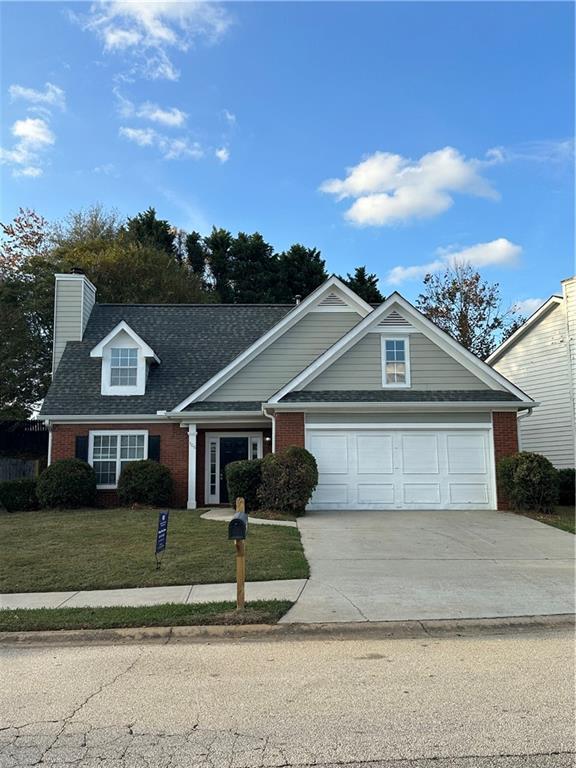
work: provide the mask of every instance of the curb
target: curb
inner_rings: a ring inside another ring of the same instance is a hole
[[[222,625],[128,628],[17,632],[0,632],[0,646],[49,646],[68,645],[72,646],[144,643],[168,644],[177,643],[214,642],[231,640],[253,642],[318,640],[385,639],[415,639],[419,638],[440,639],[446,637],[472,637],[482,635],[495,635],[574,630],[576,618],[574,614],[552,614],[554,615],[473,619],[340,623],[308,624],[286,624]]]

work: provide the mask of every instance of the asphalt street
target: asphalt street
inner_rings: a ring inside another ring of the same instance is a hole
[[[574,642],[571,630],[550,627],[545,630],[449,637],[381,638],[375,633],[339,639],[334,635],[288,638],[106,645],[1,647],[0,732],[0,768],[35,765],[72,765],[90,768],[252,768],[292,766],[368,765],[375,768],[563,768],[574,766]]]

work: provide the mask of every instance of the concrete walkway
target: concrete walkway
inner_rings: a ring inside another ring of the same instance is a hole
[[[212,508],[203,513],[200,518],[213,521],[229,522],[235,514],[230,508]],[[249,515],[249,525],[271,525],[289,527],[298,527],[297,521],[283,520],[276,520],[259,518]]]
[[[574,536],[531,519],[510,513],[486,511],[347,511],[343,512],[309,512],[299,520],[299,529],[312,573],[298,601],[280,621],[289,623],[363,622],[531,616],[574,613]]]
[[[146,606],[170,603],[193,604],[236,600],[236,583],[189,585],[125,589],[55,592],[48,592],[0,594],[0,609],[14,609],[76,607],[136,606]],[[283,600],[296,601],[306,583],[305,579],[246,582],[246,601],[282,599]]]

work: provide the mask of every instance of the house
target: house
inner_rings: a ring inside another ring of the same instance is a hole
[[[40,414],[50,427],[50,461],[76,456],[87,460],[96,471],[101,504],[114,504],[118,477],[125,462],[146,458],[159,460],[171,469],[175,485],[174,504],[191,508],[228,502],[223,468],[232,460],[258,457],[293,444],[308,447],[319,463],[319,483],[309,507],[316,509],[497,509],[495,461],[517,450],[516,414],[536,406],[533,399],[430,322],[397,292],[376,307],[368,304],[334,276],[296,305],[121,305],[96,303],[96,287],[82,274],[59,274],[55,280],[54,377]]]
[[[489,356],[486,362],[532,397],[542,404],[537,410],[519,413],[519,449],[545,455],[558,468],[572,468],[576,466],[575,449],[576,326],[576,276],[562,281],[562,294],[552,296],[512,335]]]

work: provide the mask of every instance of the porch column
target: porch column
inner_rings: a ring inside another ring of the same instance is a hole
[[[197,445],[197,428],[196,424],[188,424],[188,490],[187,509],[196,509],[196,467]]]

